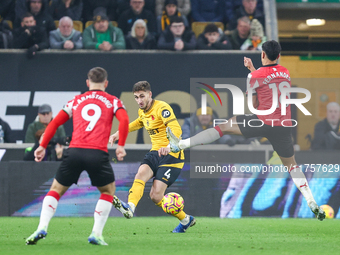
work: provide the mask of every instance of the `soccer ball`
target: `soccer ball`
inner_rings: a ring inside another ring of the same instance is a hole
[[[330,219],[334,218],[334,211],[332,207],[328,205],[321,205],[323,206],[319,206],[324,210],[326,217],[326,219]]]
[[[179,194],[174,192],[170,192],[163,197],[162,204],[162,208],[164,211],[165,212],[169,214],[174,215],[178,214],[179,212],[183,210],[184,206],[184,201],[183,197]]]

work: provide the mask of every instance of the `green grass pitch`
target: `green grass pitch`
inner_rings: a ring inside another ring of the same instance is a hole
[[[128,220],[124,218],[109,218],[104,231],[104,237],[109,246],[97,246],[88,244],[87,239],[92,229],[93,218],[53,218],[50,224],[47,237],[39,241],[37,245],[26,246],[24,240],[36,229],[39,218],[0,217],[0,255],[16,254],[34,255],[69,254],[75,255],[93,254],[97,255],[102,254],[132,254],[136,255],[141,254],[172,254],[176,255],[181,254],[276,254],[338,254],[340,247],[339,237],[340,221],[332,219],[320,222],[315,219],[294,219],[260,218],[224,219],[215,218],[197,217],[197,224],[189,229],[186,233],[176,234],[170,233],[178,222],[174,217],[138,217]]]

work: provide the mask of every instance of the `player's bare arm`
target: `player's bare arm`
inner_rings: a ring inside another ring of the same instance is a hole
[[[119,146],[119,144],[116,150],[116,154],[118,161],[122,161],[125,156],[126,156],[126,152],[124,148],[124,146]],[[110,143],[112,147],[114,143],[114,142],[118,140],[119,138],[119,131],[117,131],[117,132],[110,136],[109,140],[109,144]]]
[[[250,70],[250,72],[252,72],[256,70],[253,64],[251,59],[246,57],[244,57],[244,66]]]
[[[46,149],[44,147],[40,146],[35,150],[34,154],[36,163],[37,162],[41,162],[45,155],[46,151]]]
[[[123,161],[123,159],[126,155],[126,150],[125,152],[124,146],[119,146],[119,144],[116,150],[116,154],[118,161]]]
[[[114,143],[114,142],[118,140],[119,138],[119,131],[117,131],[117,132],[111,135],[109,139],[109,142],[112,147]]]

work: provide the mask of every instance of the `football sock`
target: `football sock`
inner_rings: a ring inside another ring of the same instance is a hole
[[[162,207],[162,199],[159,203],[155,203],[155,205],[159,206],[157,207]]]
[[[185,218],[179,222],[183,225],[187,225],[190,221],[190,216],[186,214]]]
[[[180,223],[183,225],[187,225],[190,221],[190,216],[183,211],[182,211],[178,214],[182,214],[181,216],[183,217],[184,214],[184,218],[182,219],[180,219]]]
[[[217,140],[221,137],[223,136],[223,134],[219,126],[215,126],[217,127],[207,129],[199,133],[194,136],[180,141],[179,144],[180,149],[185,149],[191,147],[197,146],[198,145],[209,144]]]
[[[54,215],[57,208],[59,199],[60,199],[60,195],[55,191],[49,191],[46,195],[43,201],[42,208],[40,216],[40,220],[39,222],[38,229],[45,229],[46,232],[50,221]]]
[[[96,235],[100,237],[102,234],[105,224],[107,220],[112,207],[113,197],[113,196],[106,194],[101,194],[100,198],[97,203],[94,214],[94,224],[92,232],[95,232]]]
[[[135,208],[138,204],[138,203],[142,197],[144,192],[145,184],[145,182],[141,180],[137,179],[135,179],[131,188],[129,191],[128,202],[128,204],[132,203],[134,206]]]
[[[304,174],[298,166],[293,166],[289,171],[293,181],[302,194],[305,198],[307,202],[308,206],[310,202],[315,201],[311,191],[308,185],[308,183]]]
[[[178,218],[181,222],[184,218],[185,220],[186,214],[183,210],[178,213],[179,214],[173,215],[173,216],[177,218]]]

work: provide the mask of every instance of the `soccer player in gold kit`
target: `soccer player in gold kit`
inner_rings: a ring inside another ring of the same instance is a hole
[[[171,107],[166,102],[152,99],[151,85],[146,81],[139,81],[133,87],[133,92],[135,99],[139,106],[138,113],[139,117],[129,124],[129,132],[135,131],[145,126],[151,138],[152,148],[145,156],[143,161],[140,166],[136,175],[131,189],[129,190],[128,203],[125,203],[115,196],[113,204],[127,218],[131,218],[139,201],[143,195],[146,182],[152,178],[154,179],[150,194],[151,199],[156,205],[160,207],[166,190],[178,177],[184,164],[184,152],[180,151],[176,153],[170,152],[169,142],[166,135],[166,128],[169,127],[176,136],[180,136],[182,132],[181,128]],[[183,210],[174,216],[180,220],[179,225],[171,232],[176,233],[182,233],[195,224],[197,220],[192,216],[186,214]],[[119,130],[115,134],[111,135],[110,140],[111,146],[115,140],[119,140]]]

